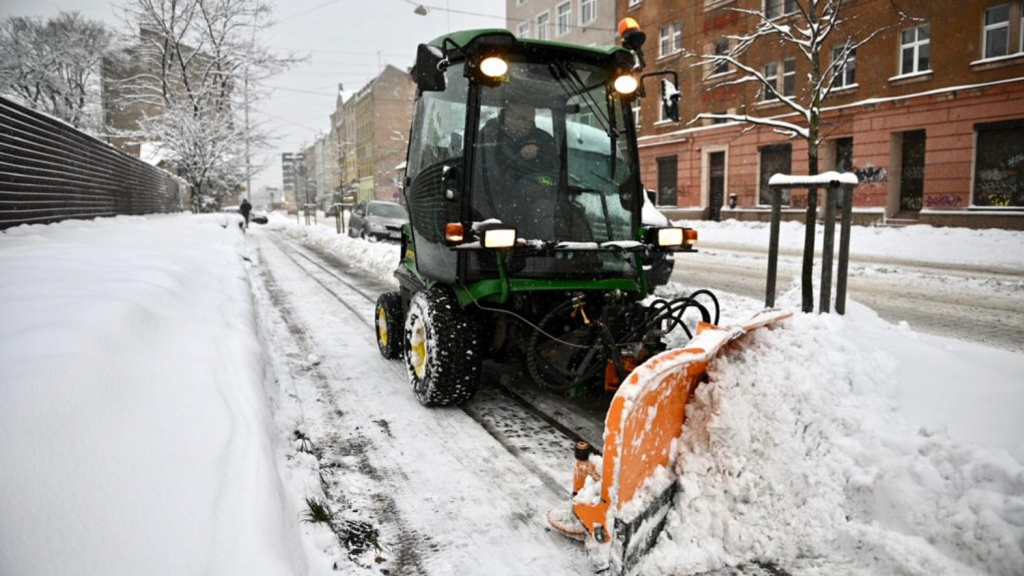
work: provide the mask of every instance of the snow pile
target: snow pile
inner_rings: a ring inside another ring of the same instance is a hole
[[[393,274],[399,263],[401,245],[397,243],[350,238],[344,233],[338,235],[336,228],[323,226],[307,226],[299,224],[290,219],[276,217],[270,220],[270,228],[285,235],[293,240],[335,255],[351,267],[390,283],[395,283]]]
[[[732,351],[712,365],[710,383],[700,386],[687,409],[688,421],[680,442],[678,467],[680,492],[664,533],[642,572],[646,574],[691,574],[753,562],[775,563],[794,574],[918,575],[963,574],[1024,575],[1024,470],[1021,446],[1013,448],[1017,458],[998,448],[984,447],[952,438],[941,428],[909,425],[898,405],[904,388],[924,388],[928,383],[899,376],[900,357],[884,351],[907,336],[862,307],[854,306],[850,317],[799,315],[781,329],[757,331],[748,337],[742,352]],[[1004,395],[1002,413],[1020,409],[1022,391]],[[881,336],[869,346],[863,345],[858,335],[871,332]],[[956,402],[971,404],[969,391],[961,385]],[[914,337],[917,346],[932,345]]]
[[[851,261],[867,258],[897,261],[917,261],[924,263],[994,267],[1009,272],[1024,272],[1024,232],[996,229],[975,230],[959,228],[939,228],[926,225],[916,225],[902,228],[862,226],[852,226],[851,231]],[[700,234],[699,249],[731,248],[767,250],[770,232],[768,223],[725,220],[721,222],[680,220],[675,224],[696,228]],[[782,222],[780,228],[780,250],[803,252],[804,226],[802,222]],[[816,235],[816,251],[822,248],[824,226],[818,225]]]
[[[13,228],[0,235],[0,452],[3,458],[0,495],[0,574],[58,574],[151,575],[216,574],[286,575],[309,573],[299,534],[297,509],[285,500],[278,474],[263,387],[264,361],[255,330],[252,302],[243,259],[245,237],[224,215],[204,216],[118,217]]]

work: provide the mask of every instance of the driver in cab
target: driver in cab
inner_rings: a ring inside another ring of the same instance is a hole
[[[515,102],[510,104],[502,110],[497,119],[489,121],[482,130],[482,141],[492,147],[494,162],[490,168],[504,186],[512,185],[524,177],[535,176],[541,185],[553,185],[557,179],[554,138],[547,132],[537,127],[535,123],[536,108],[527,104]]]

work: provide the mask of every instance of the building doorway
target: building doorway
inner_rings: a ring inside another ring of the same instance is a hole
[[[925,151],[926,133],[923,129],[918,131],[904,132],[902,136],[901,155],[900,198],[899,212],[903,213],[908,212],[919,212],[923,206],[923,199],[925,164]]]
[[[658,184],[656,204],[660,206],[674,206],[678,205],[677,192],[678,163],[676,155],[656,158],[657,166],[657,178]]]
[[[725,168],[726,160],[724,151],[719,152],[711,152],[708,157],[709,165],[709,180],[708,184],[709,198],[709,219],[713,221],[721,221],[721,211],[724,205],[725,185]]]

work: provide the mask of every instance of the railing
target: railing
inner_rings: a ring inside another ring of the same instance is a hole
[[[146,214],[181,210],[185,186],[169,174],[122,152],[103,142],[57,120],[0,97],[0,229],[27,223],[41,223],[124,214]]]

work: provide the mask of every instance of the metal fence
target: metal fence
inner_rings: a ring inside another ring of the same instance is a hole
[[[169,174],[122,152],[99,140],[48,116],[0,98],[0,229],[26,223],[43,223],[76,218],[91,218],[124,214],[146,214],[181,210],[185,185]]]

